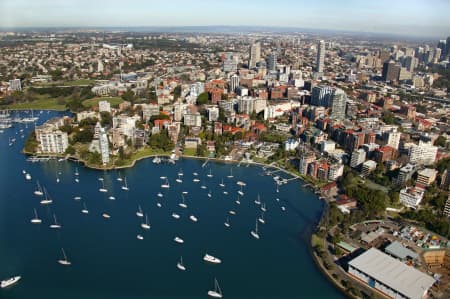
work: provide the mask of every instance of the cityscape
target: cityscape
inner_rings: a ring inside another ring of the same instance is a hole
[[[200,7],[199,1],[190,0],[164,15],[165,4],[156,0],[152,12],[159,24],[143,23],[142,12],[124,11],[122,17],[105,24],[105,19],[76,21],[79,9],[86,1],[54,8],[51,14],[62,13],[50,23],[37,8],[26,21],[19,18],[21,5],[8,1],[0,6],[5,21],[0,21],[0,159],[5,167],[0,173],[0,261],[1,298],[241,298],[450,298],[450,23],[437,8],[450,8],[450,3],[435,1],[425,4],[413,1],[411,9],[423,10],[424,22],[399,26],[381,19],[371,27],[355,15],[344,21],[350,3],[338,9],[324,0],[317,4],[303,4],[313,11],[329,4],[337,11],[339,23],[319,22],[308,16],[308,24],[295,23],[288,12],[285,19],[276,16],[265,25],[251,16],[222,17],[220,1]],[[372,5],[351,1],[358,12],[372,22]],[[119,17],[114,0],[106,16]],[[218,16],[216,21],[195,19],[206,13]],[[277,7],[272,1],[262,1],[266,12]],[[179,12],[187,5],[193,9],[183,15]]]

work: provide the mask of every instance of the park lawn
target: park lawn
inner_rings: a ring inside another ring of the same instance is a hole
[[[85,108],[90,108],[98,106],[99,101],[108,101],[113,107],[118,105],[123,102],[123,99],[119,97],[95,97],[97,98],[89,99],[88,99],[82,102],[83,106],[87,107]]]
[[[68,81],[57,81],[45,83],[39,83],[34,85],[42,87],[63,86],[78,86],[89,85],[93,85],[95,84],[95,80],[89,79],[78,79],[80,80]]]
[[[30,102],[22,103],[18,103],[5,106],[6,109],[11,109],[24,110],[28,109],[45,110],[54,110],[63,111],[67,109],[67,107],[63,104],[58,103],[56,98],[49,98],[48,96],[44,95],[40,95],[37,100]]]
[[[197,150],[195,149],[190,148],[186,148],[184,149],[183,150],[183,154],[187,156],[196,156],[197,152]]]

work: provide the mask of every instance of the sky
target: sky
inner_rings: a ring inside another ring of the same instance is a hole
[[[213,25],[294,27],[316,29],[325,29],[382,33],[439,38],[443,39],[450,35],[450,0],[291,0],[148,0],[0,0],[0,28],[31,27],[114,27],[167,26],[208,26]]]

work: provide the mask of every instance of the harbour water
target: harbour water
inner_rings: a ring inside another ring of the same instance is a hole
[[[67,161],[27,162],[21,151],[25,139],[33,128],[33,124],[16,124],[13,128],[6,129],[0,135],[0,280],[21,274],[22,279],[16,286],[0,290],[0,298],[94,298],[207,298],[207,291],[214,287],[214,277],[219,282],[224,298],[344,298],[317,269],[308,250],[309,235],[319,218],[324,204],[310,191],[301,187],[301,182],[296,180],[280,186],[278,193],[272,176],[265,176],[262,167],[208,162],[203,168],[203,161],[182,159],[174,165],[165,163],[154,164],[150,158],[137,162],[135,167],[118,171],[101,171],[86,169],[83,165]],[[255,221],[261,214],[261,206],[254,203],[259,195],[267,210],[264,215],[265,224],[258,223],[260,240],[251,237],[250,231],[255,229]],[[33,194],[37,180],[48,192],[54,203],[44,206],[38,202],[42,199]],[[142,219],[135,216],[139,204],[148,217],[151,228],[147,231],[141,228]],[[206,252],[221,259],[223,263],[216,265],[205,263],[202,258]],[[62,266],[56,262],[62,258],[61,247],[65,250],[72,266]],[[246,183],[242,190],[246,194],[240,197],[240,206],[236,202],[239,189],[238,180]],[[40,115],[39,124],[60,112],[45,112]],[[121,190],[122,183],[116,180],[120,176],[127,179],[129,191]],[[54,214],[63,228],[54,230],[48,227],[53,223]],[[42,224],[30,224],[35,208]],[[181,271],[176,267],[181,255],[187,271]],[[168,177],[170,189],[163,189],[161,176]],[[188,192],[185,196],[186,208],[179,207],[183,191]],[[185,240],[182,245],[173,241],[176,235]],[[103,183],[98,179],[103,177],[104,187],[109,192],[98,192]],[[90,214],[80,213],[84,202]],[[175,182],[181,169],[183,183]],[[33,178],[26,181],[22,169]],[[196,215],[198,222],[190,221],[189,215]],[[194,172],[198,173],[199,182],[193,182]],[[16,138],[16,142],[9,146],[10,137]],[[109,214],[111,219],[102,218],[103,212]],[[224,226],[227,216],[230,223],[230,228]],[[174,212],[180,215],[180,220],[171,216]],[[278,172],[279,177],[288,178],[286,174]],[[143,240],[136,239],[138,234],[143,236]],[[156,195],[163,192],[162,199]],[[212,177],[206,176],[211,171]]]

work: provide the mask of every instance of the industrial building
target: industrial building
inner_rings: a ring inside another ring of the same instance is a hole
[[[429,290],[435,282],[434,278],[423,273],[382,252],[375,248],[371,248],[349,262],[349,266],[348,273],[354,277],[366,283],[371,287],[391,298],[404,298],[417,299],[424,298]]]

